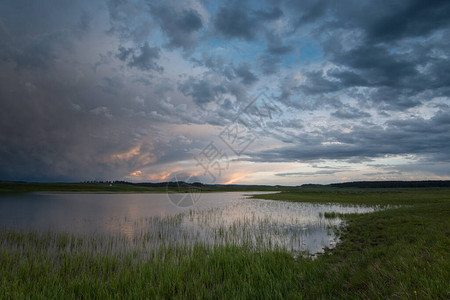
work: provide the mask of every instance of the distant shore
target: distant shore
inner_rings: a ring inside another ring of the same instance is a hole
[[[325,185],[317,184],[305,184],[297,186],[263,185],[238,185],[212,184],[177,182],[164,182],[152,183],[148,182],[140,183],[134,183],[122,181],[104,182],[100,181],[96,182],[65,183],[63,182],[34,182],[12,181],[0,181],[0,193],[46,192],[78,192],[101,193],[156,193],[177,192],[182,193],[195,191],[196,192],[235,192],[258,191],[296,191],[321,190],[330,190],[361,189],[362,192],[365,189],[398,189],[421,188],[450,188],[450,180],[441,181],[433,180],[425,181],[366,181],[335,183]]]

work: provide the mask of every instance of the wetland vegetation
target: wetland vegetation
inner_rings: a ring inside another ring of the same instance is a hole
[[[241,234],[255,224],[250,222],[223,224],[212,233],[222,242],[212,243],[186,235],[186,241],[167,238],[174,231],[167,231],[164,226],[155,231],[142,230],[131,236],[120,234],[109,235],[96,233],[82,234],[64,232],[5,229],[0,229],[0,298],[235,298],[334,298],[338,299],[347,298],[448,298],[450,294],[449,284],[450,272],[450,190],[426,188],[404,189],[375,189],[311,187],[306,189],[292,189],[276,194],[254,195],[255,198],[294,202],[322,204],[337,204],[345,206],[362,205],[378,208],[373,212],[349,214],[340,212],[322,211],[322,218],[326,223],[342,219],[347,226],[339,227],[339,243],[334,247],[329,247],[315,259],[307,255],[295,255],[291,248],[269,243],[267,239],[258,243],[250,243],[254,238],[234,240],[230,239],[234,227]],[[177,228],[181,221],[180,216],[168,216],[166,221],[162,218],[149,218],[143,221],[154,227],[165,221]],[[197,219],[208,218],[214,215],[195,212],[186,212],[187,218]]]

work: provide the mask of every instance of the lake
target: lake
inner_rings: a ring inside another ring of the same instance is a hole
[[[196,196],[195,205],[185,208],[175,205],[178,201],[175,197],[186,197],[182,194],[123,194],[37,193],[14,195],[0,195],[0,229],[9,230],[66,232],[84,235],[115,236],[121,241],[121,245],[138,243],[144,247],[158,247],[162,245],[174,244],[193,245],[197,243],[213,245],[227,244],[240,245],[250,245],[257,249],[269,249],[282,248],[297,254],[306,252],[312,255],[322,252],[325,247],[332,248],[338,241],[333,229],[342,225],[343,221],[339,217],[325,218],[326,213],[359,213],[372,212],[377,208],[371,207],[284,202],[249,198],[245,195],[264,194],[260,192],[230,192],[228,193],[204,193]]]

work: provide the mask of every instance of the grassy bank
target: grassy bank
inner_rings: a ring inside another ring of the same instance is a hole
[[[274,194],[258,195],[251,196],[254,198],[296,202],[321,203],[332,203],[346,205],[389,206],[402,205],[433,204],[445,203],[450,204],[450,189],[413,188],[407,189],[392,188],[378,189],[334,188],[322,187],[314,189],[298,189]]]
[[[67,234],[43,233],[23,233],[15,231],[0,231],[0,298],[213,298],[308,298],[368,298],[408,298],[412,299],[437,298],[450,298],[450,190],[433,191],[420,189],[387,191],[329,190],[318,189],[304,192],[299,191],[259,196],[268,199],[322,203],[363,204],[368,205],[402,205],[398,207],[367,214],[345,216],[347,226],[341,231],[341,241],[336,248],[315,260],[301,257],[295,258],[289,252],[281,250],[267,250],[255,251],[245,246],[209,246],[198,244],[192,248],[177,244],[163,245],[148,252],[138,246],[119,251],[109,251],[102,248],[108,240],[100,242],[96,237],[80,237]]]

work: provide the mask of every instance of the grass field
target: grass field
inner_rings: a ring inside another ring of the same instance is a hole
[[[376,205],[390,208],[372,213],[344,215],[347,225],[340,233],[341,243],[315,260],[303,257],[295,257],[287,251],[262,249],[256,251],[245,246],[209,246],[198,244],[192,248],[179,244],[164,245],[146,252],[140,247],[131,247],[118,252],[107,250],[114,240],[103,240],[95,236],[83,237],[62,233],[45,233],[9,231],[0,230],[0,299],[37,298],[85,298],[211,298],[280,299],[284,298],[303,299],[340,299],[351,298],[374,299],[380,298],[405,299],[450,299],[450,190],[415,189],[391,190],[311,188],[261,196],[258,198],[305,202]]]

